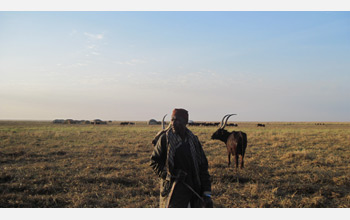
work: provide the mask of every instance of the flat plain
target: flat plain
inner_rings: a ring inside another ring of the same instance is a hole
[[[121,126],[118,121],[104,125],[70,125],[39,121],[0,121],[0,207],[113,207],[117,208],[136,207],[158,207],[159,193],[159,180],[149,165],[153,148],[151,141],[160,129],[159,125],[148,125],[144,122],[138,122],[134,125]],[[214,207],[231,208],[242,207],[274,207],[293,208],[316,207],[339,208],[350,208],[350,123],[312,122],[265,122],[266,127],[257,127],[255,122],[238,122],[238,127],[226,127],[227,131],[240,130],[247,133],[248,143],[245,158],[245,168],[236,173],[232,163],[228,168],[225,143],[209,139],[217,127],[189,127],[200,139],[209,162],[209,172],[211,176]]]

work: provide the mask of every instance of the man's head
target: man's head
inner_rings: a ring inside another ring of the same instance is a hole
[[[175,133],[183,134],[186,129],[186,125],[188,122],[188,111],[184,109],[174,109],[172,113],[171,120],[172,124],[172,128]]]

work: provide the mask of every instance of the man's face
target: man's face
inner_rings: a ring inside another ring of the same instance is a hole
[[[173,118],[171,118],[172,124],[172,128],[175,133],[183,133],[184,130],[185,132],[186,126],[186,120],[180,116],[175,116],[177,115],[171,117]]]

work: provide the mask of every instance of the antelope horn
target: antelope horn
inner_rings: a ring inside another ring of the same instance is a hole
[[[223,124],[222,129],[224,129],[226,125],[229,118],[233,115],[238,115],[236,114],[229,114],[226,119],[224,125]]]
[[[224,124],[224,119],[230,114],[226,114],[222,119],[220,126],[220,128],[222,128]]]
[[[163,117],[162,122],[162,128],[164,131],[165,127],[164,120],[167,115],[167,114]]]

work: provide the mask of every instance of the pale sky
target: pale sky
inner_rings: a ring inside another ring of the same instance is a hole
[[[159,120],[166,114],[170,115],[173,108],[186,108],[192,120],[207,121],[220,121],[225,114],[236,113],[229,121],[350,121],[350,12],[332,11],[266,12],[227,11],[195,11],[95,12],[80,12],[0,11],[0,120],[52,120],[58,118],[118,120],[148,120],[152,118]]]

